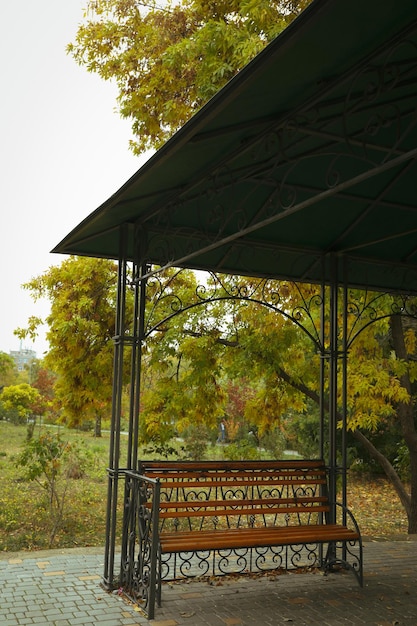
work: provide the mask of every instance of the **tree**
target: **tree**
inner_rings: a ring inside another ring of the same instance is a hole
[[[4,352],[0,352],[0,391],[4,387],[12,384],[15,380],[17,376],[16,366],[14,360],[8,354]]]
[[[46,407],[38,390],[26,383],[16,385],[12,385],[4,388],[0,398],[2,407],[11,422],[19,423],[26,423],[28,419],[35,415],[42,415]]]
[[[68,45],[68,51],[78,63],[107,80],[113,80],[117,83],[119,111],[122,117],[131,119],[134,137],[130,145],[136,154],[151,147],[157,148],[269,42],[308,4],[310,0],[190,0],[159,2],[155,0],[89,0],[83,22],[79,27],[74,41]]]
[[[48,421],[52,422],[56,420],[57,416],[54,410],[54,386],[56,378],[53,373],[42,366],[40,361],[36,361],[32,374],[32,386],[39,391],[41,404],[44,408],[44,413],[35,411],[35,413],[40,415],[47,414]]]
[[[47,401],[52,402],[54,394],[53,390],[55,381],[55,377],[53,373],[40,365],[36,366],[34,374],[34,378],[32,382],[32,386],[36,388],[40,393]]]
[[[417,378],[416,372],[415,355],[416,337],[414,329],[405,330],[403,319],[397,316],[391,316],[390,323],[392,342],[397,361],[404,366],[400,375],[401,386],[407,391],[408,399],[399,400],[397,404],[397,413],[405,443],[408,449],[410,466],[410,493],[399,484],[397,472],[391,480],[395,482],[397,492],[406,511],[409,523],[408,533],[417,534],[417,437],[415,407],[416,395],[415,382]],[[386,467],[387,474],[391,474],[391,467]],[[407,337],[409,342],[411,336],[411,344],[407,345]]]
[[[147,322],[147,336],[143,353],[144,366],[144,378],[142,386],[141,409],[141,433],[144,441],[156,440],[164,442],[177,431],[181,433],[193,426],[201,426],[216,427],[218,419],[222,416],[225,394],[220,383],[221,360],[220,353],[224,348],[217,340],[216,322],[206,308],[205,327],[207,331],[211,320],[211,331],[203,334],[199,332],[201,308],[193,308],[187,311],[187,315],[173,316],[169,323],[165,321],[175,311],[178,301],[191,302],[197,290],[196,275],[191,271],[185,270],[179,271],[170,269],[164,272],[158,280],[151,281],[148,286],[148,299],[146,311]]]
[[[45,322],[48,326],[47,338],[49,342],[50,349],[44,360],[45,365],[57,376],[54,385],[55,398],[61,412],[61,419],[70,426],[79,426],[89,420],[94,419],[96,436],[100,436],[102,417],[109,416],[112,390],[113,343],[117,278],[117,269],[114,262],[98,259],[70,257],[59,266],[53,266],[46,272],[23,286],[32,292],[34,299],[47,296],[51,303],[51,310]],[[22,338],[29,336],[33,338],[36,334],[38,326],[44,323],[40,318],[31,317],[27,329],[18,329],[18,335]]]

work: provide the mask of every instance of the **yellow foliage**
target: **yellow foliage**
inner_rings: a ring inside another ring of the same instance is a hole
[[[404,339],[407,352],[410,355],[415,354],[416,350],[416,335],[415,331],[411,328],[408,329],[404,331]]]

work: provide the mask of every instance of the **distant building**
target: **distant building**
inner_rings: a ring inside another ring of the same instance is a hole
[[[37,358],[36,352],[33,350],[20,348],[18,351],[10,351],[10,356],[14,361],[18,370],[19,371],[23,371],[26,367],[30,366],[30,363]]]

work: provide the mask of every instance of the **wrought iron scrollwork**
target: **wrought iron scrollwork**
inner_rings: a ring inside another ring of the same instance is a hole
[[[158,481],[141,476],[132,471],[125,471],[126,479],[126,488],[128,495],[125,499],[125,506],[128,510],[124,522],[129,524],[129,528],[125,530],[124,535],[128,537],[128,546],[125,554],[122,554],[120,584],[127,596],[140,605],[146,611],[148,607],[153,607],[155,593],[160,597],[160,579],[154,579],[155,575],[159,576],[156,562],[158,558],[158,547],[156,539],[158,519],[154,514],[158,512],[160,490]]]
[[[352,345],[353,341],[367,328],[374,323],[388,318],[394,315],[400,315],[405,318],[417,318],[417,297],[406,294],[401,294],[379,293],[365,291],[357,292],[349,289],[348,294],[347,310],[348,332],[346,340],[346,344],[348,348]]]
[[[319,310],[322,304],[322,297],[319,288],[265,278],[228,277],[212,272],[197,275],[198,281],[193,292],[188,291],[185,295],[180,296],[176,284],[181,285],[183,274],[189,270],[180,269],[167,276],[154,273],[148,280],[149,303],[147,308],[145,330],[145,340],[155,332],[166,326],[171,319],[180,314],[189,312],[197,307],[204,307],[209,317],[210,307],[221,301],[247,302],[263,306],[281,315],[302,329],[320,350]]]

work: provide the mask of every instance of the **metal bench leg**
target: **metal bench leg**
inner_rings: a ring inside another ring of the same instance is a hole
[[[360,586],[363,587],[363,551],[361,538],[357,539],[358,547],[358,554],[354,554],[351,550],[348,549],[346,541],[342,542],[342,548],[337,548],[337,542],[332,542],[328,544],[326,555],[323,562],[323,568],[325,572],[329,572],[334,571],[335,566],[343,567],[343,568],[352,572],[357,580]],[[337,553],[337,549],[342,550],[342,558],[338,558]],[[350,555],[352,557],[353,563],[349,562],[346,558]]]
[[[162,551],[158,550],[158,563],[156,577],[156,599],[158,607],[161,607],[162,583],[162,559],[161,552]]]

